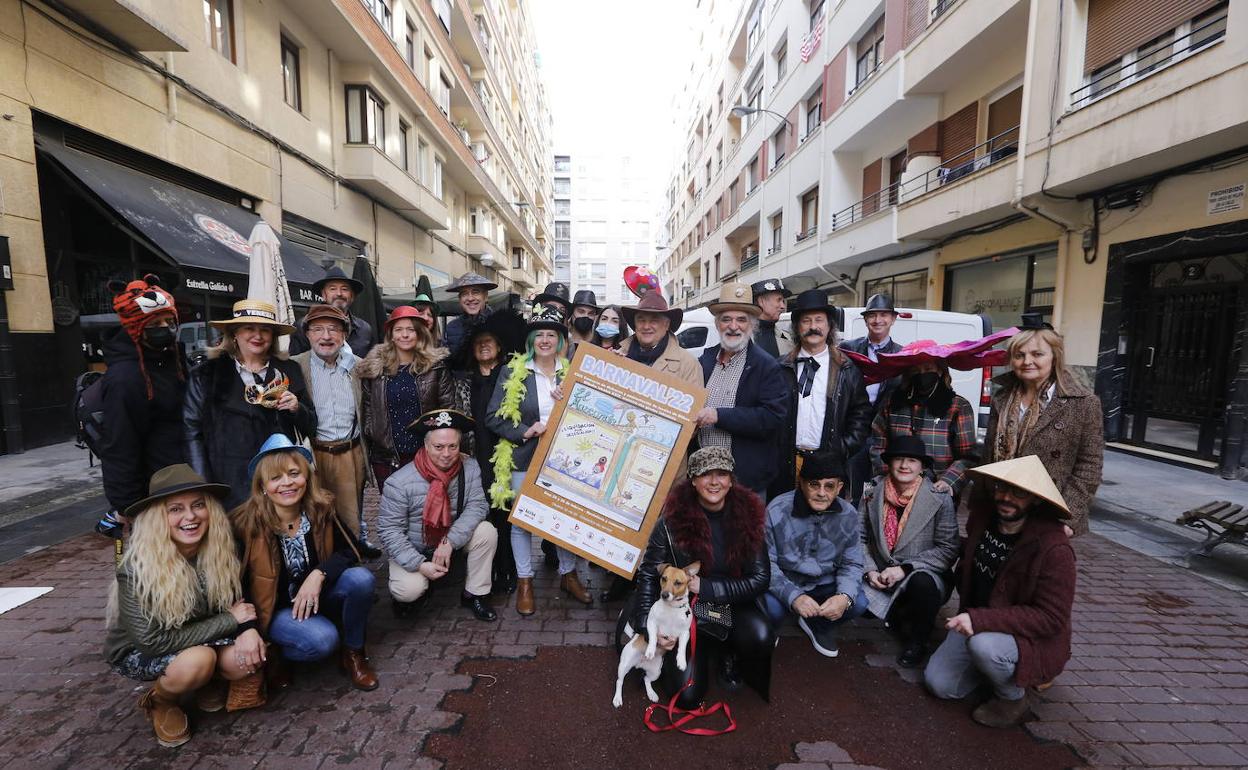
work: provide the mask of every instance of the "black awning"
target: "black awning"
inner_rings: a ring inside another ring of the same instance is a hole
[[[257,214],[201,193],[100,158],[48,141],[40,141],[38,148],[120,217],[131,231],[174,264],[209,274],[224,273],[244,294],[249,267],[249,234],[260,218]],[[324,271],[312,262],[301,249],[278,233],[283,262],[294,302],[310,291],[310,285],[324,276]]]

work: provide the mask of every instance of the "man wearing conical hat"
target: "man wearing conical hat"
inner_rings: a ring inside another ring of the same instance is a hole
[[[994,694],[971,713],[974,721],[993,728],[1019,724],[1028,713],[1028,688],[1044,685],[1059,675],[1071,655],[1071,612],[1076,582],[1075,556],[1062,522],[1070,517],[1068,506],[1037,456],[1030,455],[969,470],[992,491],[972,505],[961,556],[955,576],[960,602],[958,613],[945,624],[949,634],[930,659],[925,671],[925,683],[932,693],[943,699],[962,699],[987,684]]]

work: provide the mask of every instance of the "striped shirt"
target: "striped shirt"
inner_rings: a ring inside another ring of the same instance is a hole
[[[309,368],[311,375],[311,394],[318,420],[316,440],[324,442],[334,442],[352,439],[359,435],[359,421],[356,414],[356,404],[351,381],[351,371],[358,359],[348,347],[344,346],[334,364],[329,364],[314,354],[309,357]]]

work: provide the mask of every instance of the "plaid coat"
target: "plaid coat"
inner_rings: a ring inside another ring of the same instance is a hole
[[[932,468],[939,480],[947,481],[956,497],[966,480],[966,471],[978,463],[975,414],[969,402],[949,389],[942,388],[925,402],[910,398],[902,389],[895,391],[889,401],[878,413],[873,423],[870,450],[874,476],[883,475],[885,469],[881,454],[887,450],[888,436],[896,434],[917,436],[923,440],[927,452],[934,462]]]

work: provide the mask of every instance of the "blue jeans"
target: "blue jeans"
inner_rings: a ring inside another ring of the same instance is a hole
[[[835,626],[860,617],[867,611],[868,600],[860,583],[852,607],[836,620],[832,621],[821,618],[812,618],[807,620],[808,623],[828,623]],[[788,614],[796,614],[769,590],[763,597],[764,607],[774,627],[778,628]],[[821,585],[804,592],[817,602],[822,603],[838,592],[835,582]]]
[[[509,538],[512,549],[518,578],[532,578],[534,574],[532,563],[532,533],[518,526],[511,526]],[[561,576],[575,571],[578,557],[573,553],[561,547],[557,547],[558,565],[558,572]],[[512,490],[518,493],[527,472],[519,471],[512,474]]]
[[[968,637],[951,630],[940,646],[932,655],[924,671],[925,684],[932,693],[941,699],[960,699],[969,695],[985,681],[991,685],[996,697],[1003,700],[1017,701],[1025,695],[1025,690],[1017,685],[1014,678],[1019,656],[1016,640],[1012,635],[999,632],[980,632]]]
[[[373,599],[375,580],[373,573],[364,567],[357,566],[346,569],[330,589],[322,592],[320,612],[302,621],[294,620],[290,606],[276,610],[270,623],[269,634],[271,641],[279,646],[282,654],[288,661],[309,662],[325,659],[339,647],[340,627],[342,644],[349,649],[359,650],[364,647],[366,626]],[[330,617],[338,617],[339,623],[335,623]]]

